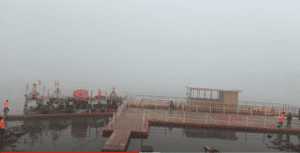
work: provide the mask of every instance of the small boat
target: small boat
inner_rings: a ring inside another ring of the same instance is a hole
[[[25,115],[33,115],[42,114],[44,113],[44,109],[43,104],[44,106],[44,100],[43,96],[39,96],[41,95],[36,91],[36,84],[34,83],[33,85],[34,87],[32,92],[27,95],[25,93],[25,103],[23,113]]]
[[[68,106],[66,106],[70,103],[68,103],[68,99],[64,98],[63,97],[60,90],[59,89],[58,87],[54,92],[54,95],[52,95],[48,102],[48,107],[47,111],[49,111],[46,113],[51,114],[58,114],[67,113],[68,111]]]
[[[72,109],[72,113],[89,113],[90,111],[88,102],[90,98],[88,95],[88,91],[86,90],[81,89],[79,90],[75,90],[73,93],[73,101],[71,102],[73,107]]]

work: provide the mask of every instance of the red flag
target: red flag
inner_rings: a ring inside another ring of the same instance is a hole
[[[41,81],[39,79],[39,85],[41,85]]]
[[[28,83],[26,89],[28,92]]]
[[[99,87],[98,95],[101,96],[102,95]]]
[[[55,88],[57,84],[55,80]]]
[[[49,87],[48,89],[48,97],[49,95]]]
[[[44,84],[43,91],[45,91],[45,86]]]

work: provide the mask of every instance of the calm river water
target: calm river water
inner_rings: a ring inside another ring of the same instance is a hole
[[[131,139],[129,146],[127,151],[139,152],[143,151],[162,152],[204,152],[203,146],[211,146],[223,152],[298,152],[297,149],[292,148],[299,148],[300,136],[285,134],[272,134],[254,133],[233,131],[219,130],[175,127],[151,126],[148,138],[146,139]],[[102,131],[108,122],[108,117],[101,117],[99,118],[78,118],[68,119],[48,120],[14,121],[6,121],[7,128],[24,125],[28,125],[30,127],[26,134],[19,138],[15,138],[15,142],[4,145],[0,151],[34,151],[52,151],[77,152],[79,151],[100,152],[108,138],[102,136]],[[269,134],[272,138],[267,138]]]

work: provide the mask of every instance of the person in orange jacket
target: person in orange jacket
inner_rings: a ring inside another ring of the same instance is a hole
[[[10,100],[6,100],[4,104],[4,108],[3,112],[4,110],[4,115],[8,115],[7,114],[9,110],[8,105],[8,101]]]
[[[5,123],[4,119],[0,116],[0,134],[1,140],[3,138],[5,130],[6,126],[5,128]]]
[[[283,127],[283,123],[284,117],[285,112],[282,112],[282,114],[279,119],[278,126],[277,128],[279,128]]]

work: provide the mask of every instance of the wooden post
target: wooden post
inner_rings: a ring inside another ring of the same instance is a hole
[[[206,125],[207,123],[207,113],[206,115]]]

